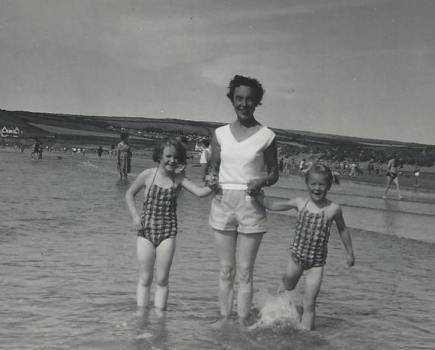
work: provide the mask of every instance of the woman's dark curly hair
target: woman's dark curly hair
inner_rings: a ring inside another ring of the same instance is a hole
[[[260,82],[256,79],[239,75],[235,75],[233,79],[229,82],[227,97],[232,101],[233,101],[234,93],[235,88],[241,86],[247,86],[252,88],[255,92],[255,101],[257,106],[260,105],[265,91]]]
[[[175,138],[163,138],[163,139],[159,141],[157,145],[153,148],[152,158],[154,162],[159,163],[162,157],[163,153],[165,147],[169,147],[173,146],[175,148],[176,154],[175,152],[175,157],[179,164],[186,164],[187,158],[187,156],[185,148],[180,141]]]

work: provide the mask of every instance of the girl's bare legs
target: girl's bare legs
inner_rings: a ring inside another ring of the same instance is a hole
[[[298,313],[301,314],[301,312],[297,310],[297,307],[293,303],[294,298],[293,291],[296,287],[303,273],[302,267],[294,262],[293,258],[290,256],[285,272],[282,279],[283,286],[285,290],[285,296],[286,302],[293,305],[296,309]],[[300,322],[300,318],[298,321]]]
[[[137,254],[139,265],[139,277],[137,287],[137,301],[138,313],[143,313],[145,307],[147,307],[149,302],[150,296],[150,288],[153,278],[153,273],[156,254],[156,251],[152,243],[146,239],[142,237],[137,237]]]
[[[223,231],[215,230],[215,238],[220,267],[219,282],[219,291],[220,313],[224,319],[228,319],[232,313],[233,301],[233,294],[235,270],[235,255],[237,240],[237,232],[233,231]]]
[[[323,275],[323,267],[313,267],[306,272],[305,287],[304,297],[303,304],[303,311],[301,323],[302,328],[306,330],[311,330],[314,328],[316,299],[319,293]]]
[[[156,249],[156,287],[154,303],[155,307],[158,312],[166,310],[169,291],[169,274],[175,252],[176,244],[175,238],[168,238],[161,242]]]
[[[238,257],[239,261],[238,274],[238,293],[237,302],[239,319],[241,324],[245,327],[250,310],[252,301],[253,289],[253,273],[255,261],[263,235],[263,233],[259,233],[255,234],[239,234],[239,250]]]
[[[290,257],[288,261],[287,267],[282,279],[283,284],[284,288],[288,291],[292,291],[296,286],[303,272],[303,270],[301,266],[295,263],[292,257]]]
[[[391,184],[392,180],[390,176],[387,176],[387,183],[384,191],[383,198],[386,198],[387,194],[388,191]]]

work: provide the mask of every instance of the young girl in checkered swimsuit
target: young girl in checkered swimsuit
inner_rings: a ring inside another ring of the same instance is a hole
[[[325,198],[333,182],[333,175],[330,169],[323,165],[313,165],[305,175],[305,180],[309,194],[309,198],[296,198],[288,200],[275,200],[259,195],[255,199],[268,210],[283,211],[294,209],[298,210],[298,217],[295,228],[295,234],[290,246],[290,257],[286,271],[283,277],[284,288],[288,291],[292,291],[296,286],[302,274],[306,272],[306,278],[303,305],[303,312],[300,325],[302,329],[310,330],[314,328],[315,310],[316,299],[320,290],[327,253],[327,247],[332,222],[336,223],[338,231],[347,253],[347,263],[349,267],[354,265],[354,256],[350,234],[346,227],[340,206]]]
[[[156,290],[154,300],[154,305],[157,311],[166,310],[169,290],[168,285],[169,273],[175,251],[177,230],[176,201],[179,190],[183,188],[200,197],[208,196],[213,191],[208,187],[199,187],[186,178],[183,170],[186,162],[186,152],[182,144],[175,139],[165,139],[153,150],[153,160],[159,164],[156,168],[148,169],[139,174],[137,178],[126,193],[126,202],[135,226],[138,230],[137,247],[137,253],[139,264],[139,279],[137,287],[137,299],[138,313],[141,314],[148,305],[150,297],[150,289],[153,278],[155,265],[155,276]],[[135,195],[143,188],[145,188],[145,195],[143,205],[143,211],[140,216],[135,205]]]

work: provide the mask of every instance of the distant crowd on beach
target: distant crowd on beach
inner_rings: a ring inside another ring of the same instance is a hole
[[[360,161],[345,160],[339,161],[330,160],[323,158],[317,158],[314,156],[300,157],[298,158],[287,155],[281,155],[279,161],[279,167],[281,175],[287,176],[296,173],[301,172],[312,164],[315,163],[320,163],[327,166],[339,175],[353,177],[357,177],[364,174],[381,176],[386,175],[387,171],[388,162],[376,161],[372,159],[362,165]],[[402,170],[403,166],[403,161],[399,159],[400,167]],[[414,167],[421,169],[418,165]]]
[[[334,176],[334,182],[338,185],[341,177],[354,179],[361,178],[367,179],[371,177],[388,177],[390,158],[374,159],[363,161],[356,159],[333,160],[328,158],[322,153],[315,154],[307,153],[294,153],[286,151],[284,146],[277,146],[279,174],[284,177],[296,174],[305,174],[312,164],[322,164],[330,168]],[[68,154],[85,158],[89,155],[95,155],[99,158],[105,158],[114,159],[121,178],[127,180],[131,169],[131,162],[133,151],[138,154],[149,152],[149,147],[142,149],[130,146],[128,131],[122,131],[119,142],[108,145],[88,146],[44,145],[39,138],[35,138],[30,150],[30,155],[33,160],[42,160],[43,152]],[[203,173],[206,173],[211,154],[211,136],[189,135],[189,137],[183,136],[176,136],[186,148],[188,158],[199,162],[199,166],[203,168]],[[420,187],[420,180],[423,168],[416,160],[412,166],[405,166],[404,160],[396,156],[398,175],[414,179],[414,188]],[[23,142],[16,142],[12,144],[13,149],[19,152],[23,152],[29,147]],[[399,180],[395,178],[391,180],[398,186]],[[326,149],[325,153],[331,155],[331,151]],[[163,138],[159,133],[157,140]],[[125,161],[124,165],[119,164]],[[389,182],[387,179],[387,187]],[[127,153],[122,153],[127,150]]]
[[[353,159],[336,160],[328,159],[323,153],[317,154],[303,153],[295,154],[285,151],[285,147],[277,146],[279,174],[284,177],[296,174],[305,174],[312,164],[323,164],[332,170],[335,183],[339,183],[340,177],[357,178],[383,177],[388,175],[390,158],[379,160],[371,159],[364,161]],[[133,152],[138,153],[146,153],[149,147],[142,150],[129,144],[129,135],[127,131],[122,131],[119,142],[104,146],[78,146],[44,145],[39,138],[35,138],[33,144],[30,148],[30,155],[33,160],[42,160],[43,152],[68,154],[85,158],[89,155],[95,155],[99,158],[105,158],[114,159],[121,179],[128,179],[128,175],[131,171],[131,160]],[[203,172],[206,173],[211,153],[210,136],[190,135],[190,137],[182,136],[177,136],[186,148],[188,158],[199,161],[199,166],[203,168]],[[398,175],[414,179],[414,188],[419,187],[423,167],[416,161],[414,165],[405,167],[404,160],[396,156],[398,167]],[[27,147],[24,142],[12,143],[13,149],[19,152],[24,152]],[[121,158],[126,161],[124,165],[120,166]],[[129,151],[124,158],[123,154],[125,150]],[[393,179],[397,184],[399,180]],[[161,134],[158,139],[162,138]],[[330,153],[329,149],[326,153]]]
[[[391,158],[386,161],[376,161],[372,159],[362,163],[358,161],[346,160],[339,161],[329,160],[322,157],[318,158],[314,156],[310,155],[305,158],[304,156],[298,158],[294,156],[293,157],[286,154],[279,157],[279,165],[280,175],[284,176],[288,176],[292,174],[305,173],[308,168],[313,164],[322,164],[329,167],[332,171],[335,177],[339,177],[358,178],[364,175],[380,177],[387,176],[389,172],[389,163]],[[404,165],[403,160],[397,157],[398,169],[399,174],[406,177],[414,177],[414,186],[419,188],[419,180],[422,173],[422,167],[417,164],[406,169]]]
[[[280,174],[286,176],[297,173],[311,163],[321,163],[326,165],[339,174],[344,176],[357,177],[364,174],[383,176],[388,172],[387,167],[390,158],[379,160],[371,159],[364,161],[353,159],[336,160],[330,159],[321,154],[300,153],[296,155],[290,152],[281,151],[281,147],[278,146]],[[25,152],[26,149],[30,149],[32,153],[52,152],[85,156],[92,154],[96,154],[99,158],[105,157],[112,158],[116,158],[117,147],[117,143],[101,146],[90,145],[86,146],[78,145],[54,145],[50,144],[44,145],[40,138],[35,138],[33,144],[29,147],[25,142],[12,143],[10,147],[19,152]],[[175,136],[182,140],[192,159],[204,157],[202,154],[204,149],[210,149],[210,136],[204,136],[198,135],[193,140],[184,136]],[[423,166],[416,162],[407,169],[421,169]],[[140,152],[149,148],[149,147],[142,149],[130,145],[132,152]],[[405,170],[405,161],[399,157],[400,169]],[[122,132],[121,135],[128,135],[128,132]]]

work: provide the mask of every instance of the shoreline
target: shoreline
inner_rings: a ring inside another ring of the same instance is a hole
[[[400,188],[407,191],[420,192],[424,191],[432,193],[435,193],[435,169],[432,167],[423,169],[419,178],[419,185],[417,188],[414,184],[415,179],[411,171],[403,171],[399,178]],[[340,175],[339,177],[341,182],[371,185],[369,186],[384,188],[386,184],[386,177],[384,174],[380,175],[375,174],[371,175],[364,173],[354,177],[347,175]],[[94,148],[88,148],[85,156],[79,153],[72,153],[70,148],[66,152],[59,150],[49,151],[44,149],[43,158],[50,157],[68,157],[88,159],[99,159]],[[148,159],[153,151],[149,148],[145,148],[140,150],[134,150],[133,159]],[[189,150],[188,167],[196,168],[199,164],[199,152]],[[28,148],[21,152],[13,147],[4,146],[0,148],[0,152],[15,153],[19,154],[22,153],[30,156],[31,149]],[[280,180],[294,176],[303,176],[292,168],[290,175],[286,176],[280,173]],[[105,149],[103,155],[100,160],[114,160],[109,153],[109,149]],[[395,187],[392,183],[389,191],[395,191]]]

